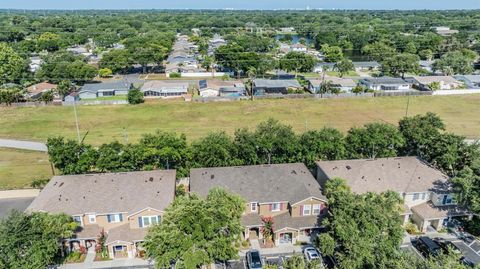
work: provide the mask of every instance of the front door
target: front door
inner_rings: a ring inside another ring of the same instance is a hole
[[[292,242],[292,233],[288,232],[286,233],[281,233],[280,236],[279,243],[282,244],[291,244]]]

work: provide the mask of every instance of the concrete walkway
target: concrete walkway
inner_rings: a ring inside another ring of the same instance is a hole
[[[38,195],[40,191],[39,189],[20,189],[18,190],[14,190],[0,191],[0,199],[4,199],[23,198],[29,198],[38,196]]]
[[[47,152],[47,148],[45,144],[43,143],[36,142],[30,141],[14,140],[6,139],[0,139],[0,147],[9,148],[22,149],[27,150],[38,151]]]
[[[92,254],[88,252],[87,257],[83,263],[69,264],[65,264],[58,267],[60,269],[87,269],[92,268],[96,269],[117,268],[154,268],[153,263],[151,263],[147,260],[137,258],[131,259],[117,259],[108,261],[104,261],[94,262],[92,258],[88,257]],[[93,259],[95,254],[93,252]]]
[[[302,252],[303,247],[298,245],[281,245],[271,248],[258,248],[259,251],[262,256],[266,256],[270,257],[277,256],[283,256],[295,254],[301,254]],[[238,253],[240,257],[244,257],[249,250],[242,250]],[[253,245],[252,248],[253,250]]]

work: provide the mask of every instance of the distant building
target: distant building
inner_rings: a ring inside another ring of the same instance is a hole
[[[78,90],[78,95],[81,100],[86,99],[94,99],[100,97],[105,97],[123,95],[127,95],[132,88],[132,84],[128,82],[111,82],[109,83],[98,83],[86,84]]]
[[[300,43],[296,43],[298,44],[294,44],[290,47],[291,51],[296,52],[307,52],[308,47],[307,46]]]
[[[462,82],[470,89],[480,89],[480,75],[457,75],[459,76],[454,76],[455,78],[456,79]]]
[[[30,86],[27,89],[27,93],[26,95],[27,99],[31,99],[35,100],[39,98],[46,92],[50,91],[54,91],[58,88],[56,84],[52,84],[45,81],[45,82],[38,83]],[[53,96],[58,97],[55,99],[59,99],[58,94],[57,95],[55,91]]]
[[[295,89],[297,90],[303,88],[296,79],[284,80],[278,80],[258,79],[253,80],[253,89],[254,95],[277,94],[287,94],[289,89]]]
[[[370,71],[377,70],[380,68],[380,64],[376,61],[364,61],[362,62],[353,62],[355,70],[358,71]]]
[[[459,88],[463,86],[463,83],[450,76],[414,76],[414,77],[406,79],[407,81],[411,81],[419,90],[432,90],[432,87],[431,87],[433,83],[438,83],[439,87],[440,87],[439,90],[448,90],[455,89]]]
[[[325,81],[327,81],[331,82],[333,87],[337,88],[344,92],[351,92],[353,88],[357,86],[357,84],[354,80],[349,78],[329,77],[325,77]],[[318,80],[309,80],[309,91],[313,93],[318,93],[320,92],[320,88],[324,80],[320,79]]]
[[[42,65],[43,61],[40,57],[36,56],[32,57],[30,57],[29,60],[30,60],[29,67],[30,72],[34,73],[38,71],[39,70],[41,65]]]
[[[375,78],[371,77],[373,78],[365,78],[359,81],[361,82],[359,83],[367,87],[368,89],[378,91],[410,91],[411,89],[412,83],[400,78],[385,77],[381,77]]]
[[[226,97],[241,96],[245,95],[246,90],[244,85],[241,81],[237,80],[233,81],[225,81],[215,79],[217,80],[199,80],[199,95],[203,97],[223,96]]]
[[[179,81],[175,82],[171,81],[148,81],[142,86],[141,90],[146,98],[165,98],[180,97],[188,93],[189,83]]]
[[[450,29],[450,27],[441,26],[439,27],[432,27],[433,30],[438,34],[442,36],[450,36],[456,34],[460,33],[459,32],[458,30],[454,30]]]

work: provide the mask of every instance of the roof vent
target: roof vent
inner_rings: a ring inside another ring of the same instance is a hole
[[[293,171],[291,173],[296,175],[297,174],[295,170],[291,170]]]
[[[154,178],[153,180],[153,177],[150,177],[149,180],[151,182],[153,182]]]
[[[215,176],[214,175],[213,173],[210,177],[210,179],[212,179],[213,180]]]
[[[346,168],[348,170],[352,169],[351,168],[351,166],[347,165]]]
[[[65,182],[60,183],[59,187],[61,187],[65,184],[64,183]]]

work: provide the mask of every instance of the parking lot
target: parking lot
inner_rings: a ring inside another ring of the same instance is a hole
[[[0,219],[1,219],[7,216],[12,210],[16,210],[21,212],[25,210],[30,204],[33,200],[35,198],[31,197],[33,198],[14,198],[0,199]]]

